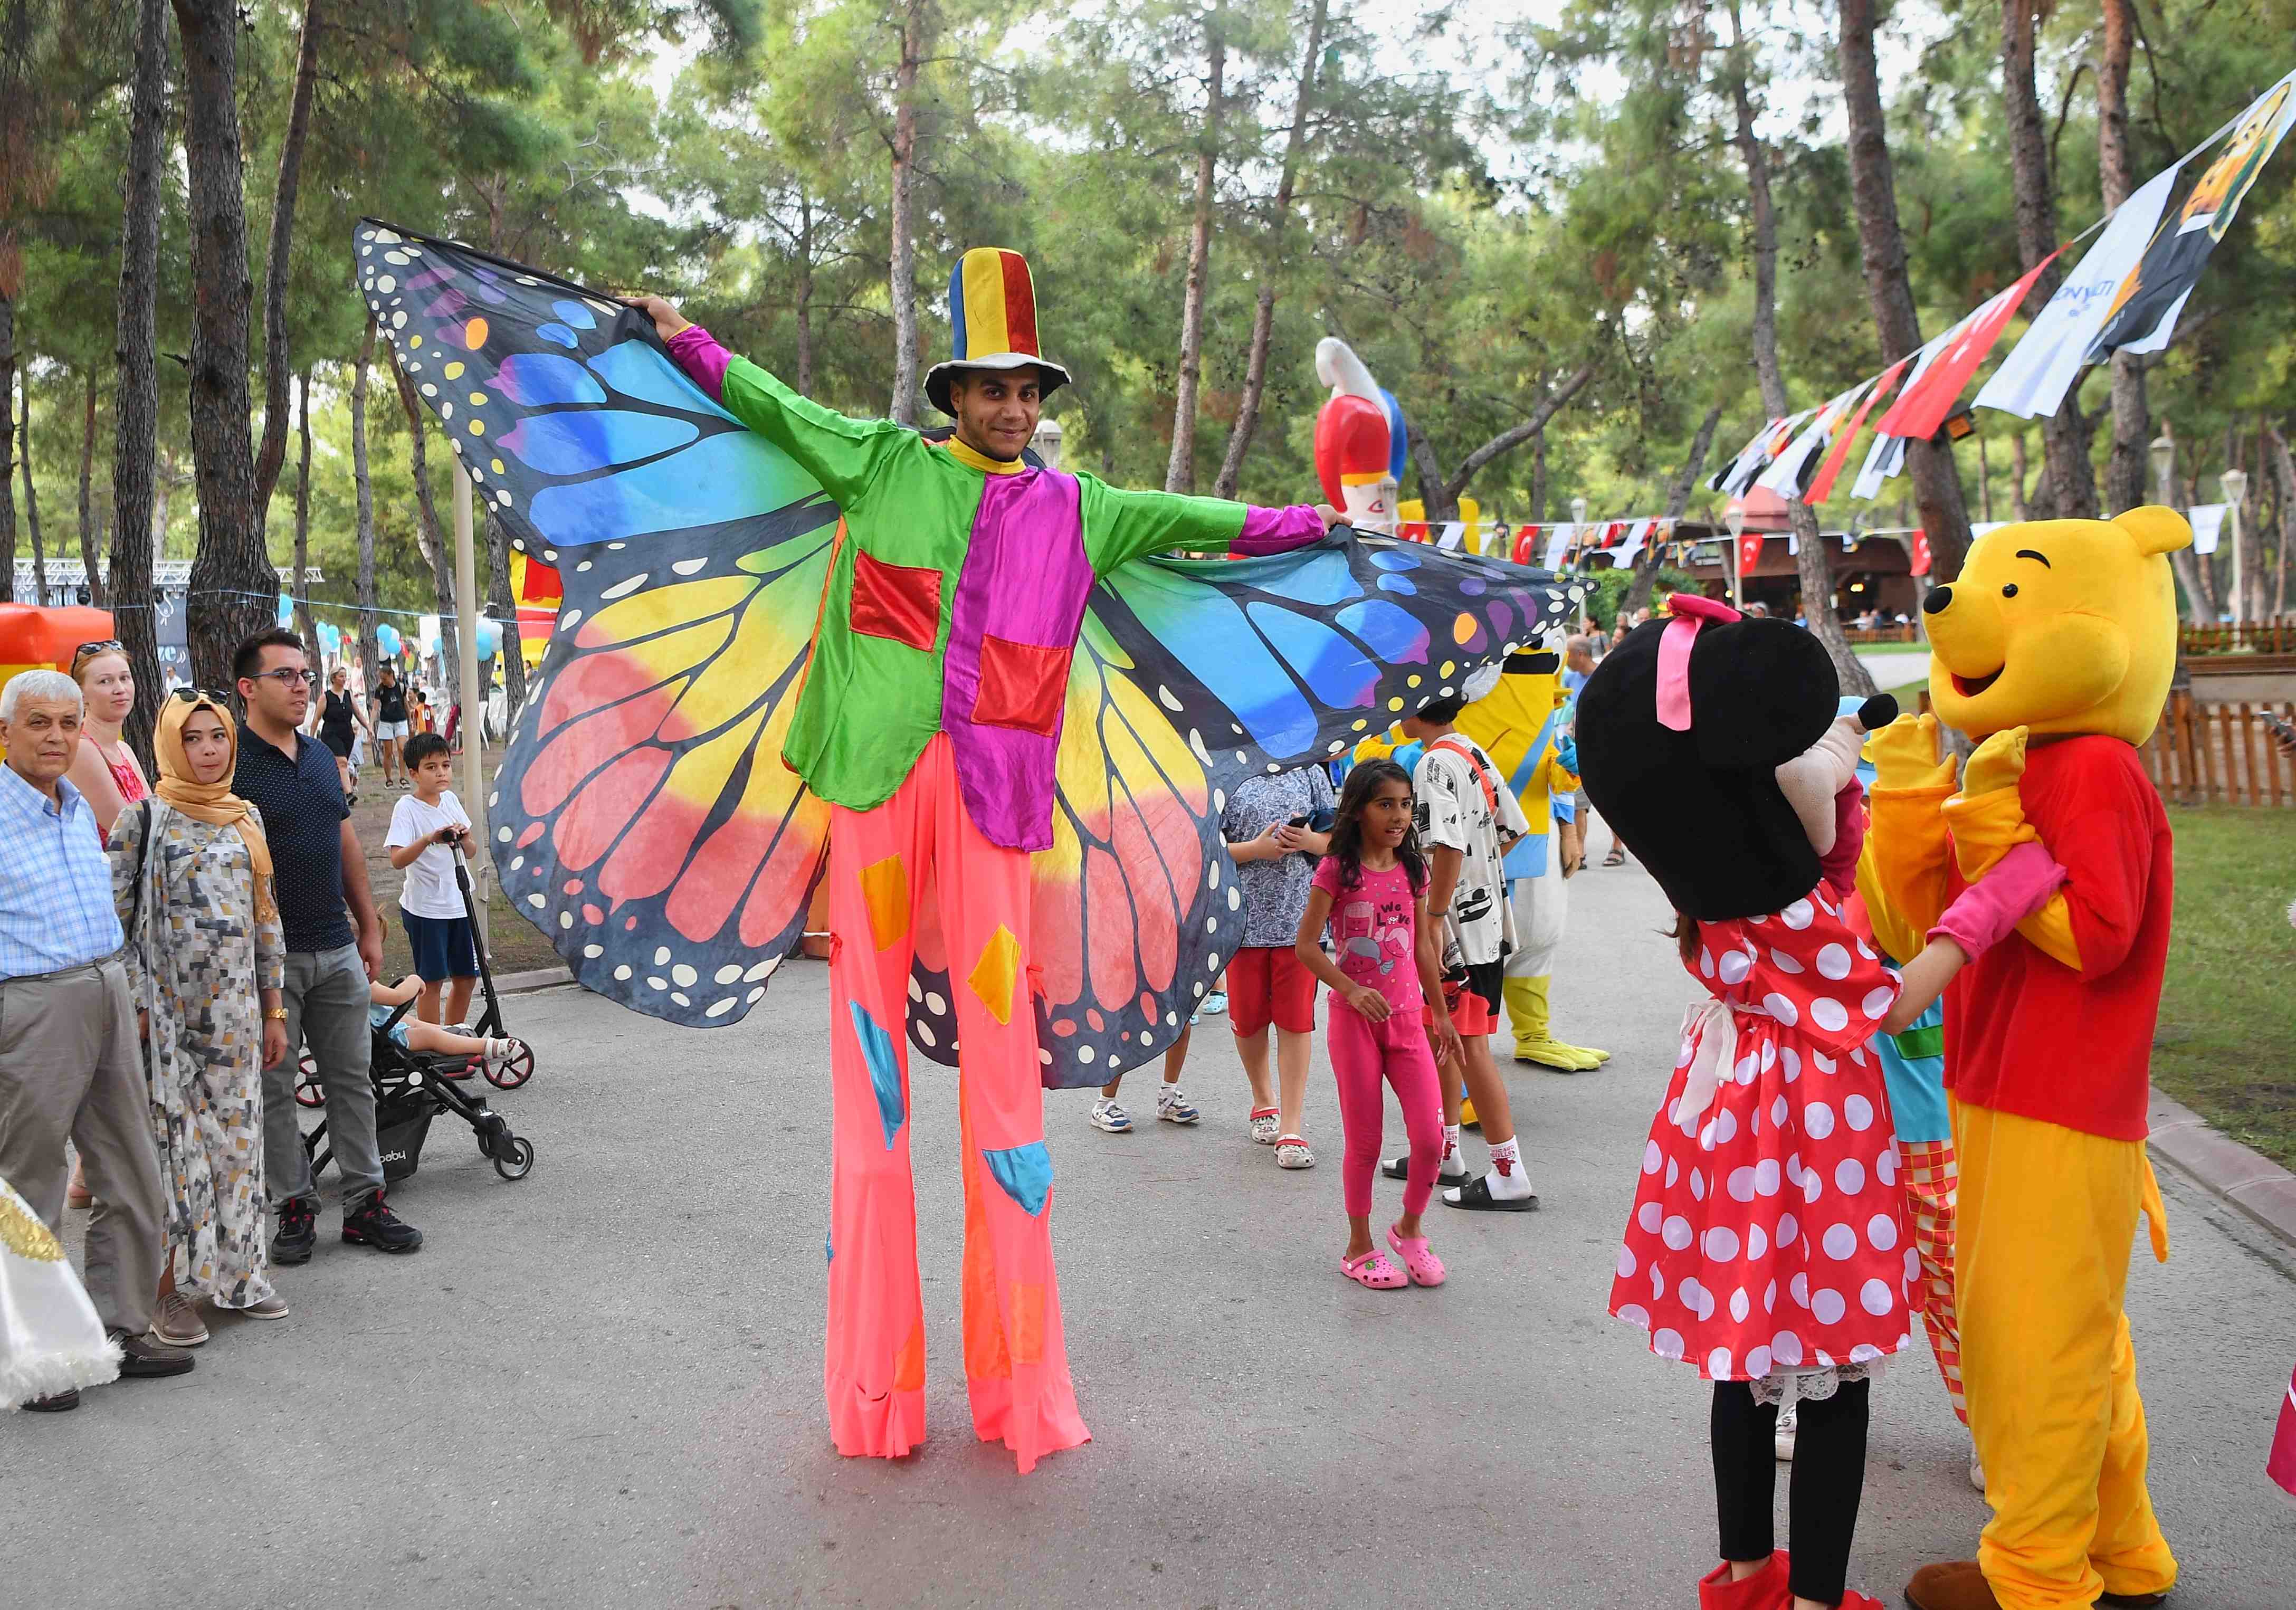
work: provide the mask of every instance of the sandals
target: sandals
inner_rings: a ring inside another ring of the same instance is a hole
[[[1315,1157],[1302,1137],[1286,1134],[1275,1141],[1275,1160],[1279,1167],[1288,1170],[1306,1170],[1315,1167]]]
[[[1405,1288],[1409,1283],[1405,1274],[1396,1269],[1384,1254],[1375,1248],[1354,1259],[1342,1258],[1340,1266],[1343,1276],[1369,1290],[1393,1290]]]
[[[1380,1170],[1386,1178],[1399,1180],[1408,1180],[1408,1154],[1383,1161]],[[1435,1184],[1437,1188],[1463,1187],[1473,1178],[1463,1163],[1457,1172],[1439,1172]]]
[[[1605,857],[1602,864],[1605,867],[1615,867],[1624,865],[1626,858],[1626,853],[1621,846],[1615,846]]]
[[[1523,1212],[1534,1211],[1539,1204],[1535,1192],[1521,1198],[1496,1198],[1490,1192],[1487,1176],[1480,1176],[1456,1191],[1443,1191],[1441,1198],[1447,1205],[1471,1211]]]
[[[1279,1138],[1279,1110],[1275,1107],[1252,1109],[1248,1119],[1250,1138],[1257,1145],[1274,1146]]]
[[[1416,1286],[1431,1287],[1443,1284],[1447,1272],[1442,1261],[1432,1253],[1428,1237],[1404,1238],[1391,1225],[1387,1234],[1388,1244],[1402,1261],[1411,1283]]]

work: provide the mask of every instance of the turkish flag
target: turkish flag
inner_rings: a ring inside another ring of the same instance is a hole
[[[1929,575],[1933,557],[1925,533],[1917,530],[1911,535],[1910,552],[1910,573],[1916,577]]]
[[[1937,431],[1983,358],[1988,355],[2036,280],[2059,255],[2054,251],[2022,277],[1964,317],[1949,334],[1943,349],[1923,374],[1912,382],[1874,427],[1878,433],[1926,440]]]
[[[1738,554],[1739,573],[1742,578],[1750,573],[1758,566],[1763,551],[1764,534],[1748,530],[1738,538]]]

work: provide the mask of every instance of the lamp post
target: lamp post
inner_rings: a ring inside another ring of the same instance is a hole
[[[1733,606],[1742,610],[1742,557],[1740,546],[1740,538],[1746,522],[1746,516],[1742,506],[1734,506],[1725,512],[1724,522],[1730,534],[1728,547],[1729,575]]]
[[[2243,505],[2248,481],[2247,472],[2237,469],[2225,471],[2218,478],[2232,528],[2233,556],[2233,622],[2235,628],[2244,623],[2246,616],[2243,532]]]
[[[1056,471],[1060,468],[1063,431],[1058,420],[1047,416],[1042,419],[1033,433],[1031,444],[1047,469]]]
[[[2167,506],[2175,507],[2173,479],[2176,454],[2176,444],[2164,421],[2162,433],[2150,443],[2149,451],[2154,473],[2157,495],[2161,503]]]

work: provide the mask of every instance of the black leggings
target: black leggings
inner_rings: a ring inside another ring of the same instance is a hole
[[[1865,1474],[1870,1381],[1841,1383],[1833,1398],[1802,1401],[1789,1496],[1791,1554],[1790,1587],[1793,1594],[1833,1607],[1845,1594],[1847,1570]],[[1715,1383],[1710,1423],[1722,1558],[1741,1563],[1765,1560],[1774,1552],[1775,1436],[1778,1409],[1757,1404],[1747,1383]]]

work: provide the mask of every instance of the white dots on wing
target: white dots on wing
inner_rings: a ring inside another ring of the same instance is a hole
[[[1210,768],[1213,763],[1199,731],[1192,727],[1188,735],[1189,746],[1203,767]]]
[[[920,1044],[929,1048],[935,1047],[938,1043],[936,1035],[930,1023],[921,1019],[911,1022],[911,1031]]]
[[[754,987],[748,991],[744,998],[750,1004],[753,1005],[767,993],[766,987],[761,984]]]
[[[1183,710],[1183,704],[1170,691],[1168,686],[1160,684],[1157,690],[1159,700],[1168,711],[1177,713]]]
[[[690,998],[684,991],[671,990],[670,998],[676,1004],[682,1006],[690,1006],[692,1003]]]
[[[576,573],[585,573],[592,569],[594,562],[587,560],[578,561],[574,569]]]
[[[558,923],[562,931],[570,929],[574,920],[572,913],[562,911],[559,914]]]
[[[627,982],[632,977],[633,970],[627,964],[617,965],[613,972],[613,978],[619,982]]]
[[[1227,904],[1230,910],[1234,910],[1240,908],[1242,897],[1240,888],[1232,884],[1227,892]]]
[[[738,997],[727,996],[714,1002],[705,1010],[704,1016],[713,1018],[723,1015],[736,1006],[739,1003]]]
[[[740,979],[742,972],[741,966],[737,962],[721,966],[713,975],[713,982],[721,985],[733,983]]]
[[[907,990],[908,998],[912,1002],[922,1002],[923,998],[922,987],[913,972],[908,980]]]
[[[698,973],[692,965],[681,963],[672,967],[670,973],[672,979],[682,988],[690,988],[698,982]]]
[[[603,947],[594,943],[584,946],[582,954],[586,959],[594,960],[600,958],[603,953]]]
[[[668,981],[658,976],[650,975],[645,982],[652,988],[657,990],[664,990],[668,988]]]
[[[539,910],[545,907],[545,896],[538,892],[530,894],[526,897],[529,904],[533,909]]]
[[[680,576],[692,576],[706,567],[709,562],[705,556],[675,562],[671,566],[673,572]]]
[[[658,948],[653,956],[653,962],[656,966],[662,966],[669,962],[672,953],[667,946]]]
[[[512,830],[506,826],[497,829],[497,841],[501,842],[509,842],[513,837]],[[496,794],[489,797],[489,808],[498,803],[499,795]]]
[[[403,242],[404,237],[386,227],[378,227],[370,233],[367,238],[378,244],[397,244]]]
[[[758,982],[769,978],[777,967],[782,958],[777,956],[769,957],[752,965],[743,974],[744,982]]]
[[[642,571],[603,590],[601,597],[607,600],[617,599],[628,595],[644,587],[649,579],[648,573]]]

